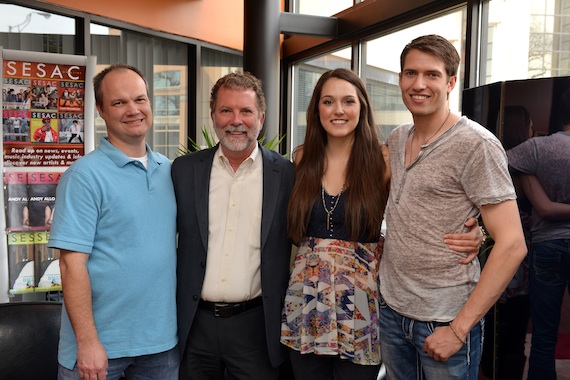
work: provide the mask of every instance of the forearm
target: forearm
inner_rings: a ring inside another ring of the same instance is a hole
[[[537,177],[533,176],[525,176],[520,180],[525,194],[531,203],[535,211],[542,219],[553,220],[557,220],[570,219],[570,204],[554,202],[549,198]]]
[[[461,337],[465,337],[468,333],[485,315],[488,311],[495,303],[508,285],[526,254],[527,250],[524,241],[517,240],[506,246],[502,246],[496,243],[492,249],[486,262],[477,285],[465,304],[453,321],[453,325]]]
[[[482,318],[498,299],[511,280],[526,254],[527,250],[517,205],[513,199],[501,203],[481,206],[481,215],[489,233],[494,240],[494,244],[486,262],[477,285],[465,304],[454,320],[453,325],[461,337],[465,337],[474,325]]]
[[[570,219],[570,204],[550,202],[550,203],[535,208],[536,211],[541,218],[549,220],[561,220]]]
[[[545,202],[537,202],[536,206],[533,205],[534,209],[539,216],[543,219],[552,220],[561,220],[570,219],[570,204],[564,203],[560,203],[547,201]]]
[[[86,254],[74,252],[67,252],[62,254],[60,262],[62,281],[62,286],[65,296],[65,307],[77,339],[78,345],[94,343],[98,343],[98,336],[95,325],[92,307],[92,297],[90,280],[86,265],[82,262],[83,257],[77,255],[87,256]]]
[[[105,380],[108,366],[108,357],[105,349],[99,340],[94,320],[92,302],[92,295],[90,279],[87,269],[88,255],[84,253],[65,251],[61,252],[60,263],[64,301],[77,341],[77,367],[80,377],[84,379],[98,379]]]

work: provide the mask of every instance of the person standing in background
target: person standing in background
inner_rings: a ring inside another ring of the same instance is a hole
[[[562,130],[548,136],[534,137],[508,151],[509,165],[514,172],[523,175],[520,179],[525,194],[533,205],[531,234],[532,244],[530,255],[530,307],[532,334],[528,380],[556,380],[555,353],[561,309],[564,292],[570,290],[570,210],[570,177],[568,173],[570,169],[570,107],[570,90],[566,90],[561,97],[561,109],[564,125]],[[557,202],[558,207],[548,209],[549,202]],[[548,197],[542,197],[542,202],[537,196],[544,191]],[[568,205],[565,210],[560,204]]]
[[[530,318],[528,267],[528,255],[523,261],[505,290],[497,302],[496,308],[492,308],[486,316],[484,348],[481,363],[481,372],[492,379],[494,371],[498,379],[522,380],[524,369],[526,363],[525,348],[528,323]],[[529,139],[533,134],[533,123],[529,112],[526,107],[511,105],[505,107],[503,113],[502,144],[506,151]],[[530,250],[530,240],[531,214],[532,206],[524,194],[518,177],[512,176],[517,196],[517,201],[527,249]]]

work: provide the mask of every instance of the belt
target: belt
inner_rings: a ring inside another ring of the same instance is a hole
[[[262,305],[262,300],[261,296],[250,300],[235,303],[227,302],[213,302],[207,301],[200,299],[199,303],[199,307],[212,313],[216,317],[229,317],[234,316],[246,311],[254,308],[258,306]]]

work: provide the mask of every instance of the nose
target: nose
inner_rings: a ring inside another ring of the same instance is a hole
[[[413,83],[413,87],[416,89],[422,89],[426,87],[425,84],[425,79],[423,75],[417,75]]]
[[[230,121],[233,126],[238,126],[242,124],[240,112],[232,112]]]
[[[128,113],[131,115],[135,115],[139,113],[140,113],[139,105],[135,102],[129,102],[128,105]]]
[[[344,110],[341,102],[335,102],[334,105],[334,113],[337,114],[343,114],[344,112]]]

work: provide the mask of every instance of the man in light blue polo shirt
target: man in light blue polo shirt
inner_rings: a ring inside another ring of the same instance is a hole
[[[106,123],[108,137],[102,139],[99,148],[74,163],[63,175],[57,189],[57,199],[49,246],[61,249],[60,263],[65,307],[63,311],[59,348],[59,379],[118,379],[122,373],[129,379],[143,374],[150,379],[178,379],[178,366],[176,312],[176,206],[168,158],[154,151],[144,142],[153,120],[146,79],[138,69],[122,64],[113,64],[94,78],[96,105],[99,113]]]

